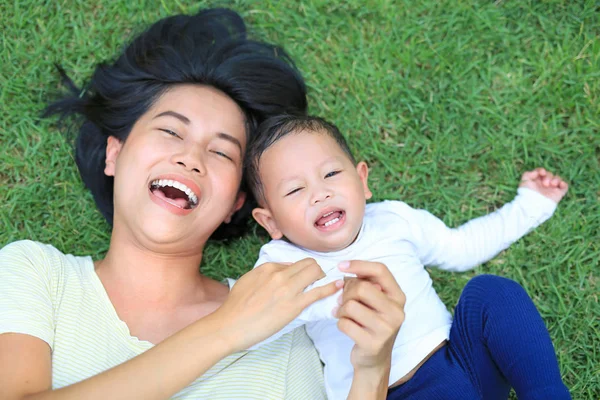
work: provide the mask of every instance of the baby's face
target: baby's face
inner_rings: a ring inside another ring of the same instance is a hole
[[[360,229],[364,215],[366,200],[372,196],[367,186],[368,167],[363,161],[355,167],[350,159],[333,138],[326,134],[306,132],[300,132],[287,135],[278,141],[264,152],[260,160],[259,170],[266,201],[265,208],[254,210],[253,215],[262,226],[266,228],[274,239],[280,239],[283,235],[294,244],[315,251],[326,252],[340,250],[350,245],[355,239]]]

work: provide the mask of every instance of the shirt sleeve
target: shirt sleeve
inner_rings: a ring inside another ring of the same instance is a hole
[[[17,333],[26,334],[37,337],[46,342],[52,349],[54,337],[54,309],[52,299],[52,278],[50,262],[41,245],[30,241],[18,241],[5,246],[0,251],[0,333]]]
[[[416,250],[421,261],[424,265],[435,266],[445,270],[454,271],[466,271],[490,259],[551,217],[557,206],[555,202],[532,190],[520,187],[514,200],[491,214],[472,220],[457,228],[452,229],[447,227],[441,220],[424,210],[417,210],[411,209],[411,215],[408,219]]]
[[[337,304],[337,298],[340,294],[336,294],[315,302],[303,310],[298,317],[293,320],[281,330],[269,338],[250,348],[252,350],[275,340],[299,327],[303,326],[310,322],[320,321],[326,319],[335,319],[332,313],[333,309]],[[296,257],[286,256],[286,250],[277,248],[277,244],[270,243],[262,247],[258,259],[255,264],[254,269],[265,263],[270,262],[280,263],[285,262],[294,262],[307,257]],[[316,287],[322,286],[344,277],[338,273],[330,274],[307,287],[305,291],[309,290]]]

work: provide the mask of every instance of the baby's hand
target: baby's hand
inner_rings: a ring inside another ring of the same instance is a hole
[[[526,172],[522,175],[519,187],[524,187],[533,190],[558,203],[568,191],[568,184],[564,181],[559,176],[547,171],[543,168],[536,168],[535,170]]]

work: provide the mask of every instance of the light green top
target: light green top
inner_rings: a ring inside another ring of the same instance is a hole
[[[52,350],[52,385],[55,389],[75,383],[106,370],[142,353],[152,347],[151,343],[131,336],[126,324],[120,320],[101,282],[95,272],[92,257],[79,257],[63,254],[52,246],[30,241],[17,241],[0,249],[0,334],[9,332],[29,334],[47,342]],[[321,364],[312,343],[303,329],[297,329],[278,340],[256,350],[239,352],[225,358],[173,398],[178,399],[325,399]]]

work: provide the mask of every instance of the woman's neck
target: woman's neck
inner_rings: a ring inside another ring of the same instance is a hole
[[[131,235],[119,234],[119,229],[113,228],[109,250],[105,258],[95,263],[96,271],[120,319],[125,322],[133,336],[156,344],[183,328],[213,312],[221,306],[229,294],[228,287],[200,274],[199,267],[205,242],[186,245],[184,252],[173,251],[173,246],[144,246]]]
[[[162,309],[176,308],[186,304],[209,301],[216,282],[200,274],[199,269],[202,258],[203,245],[198,247],[187,253],[175,252],[168,245],[158,251],[144,246],[127,235],[119,234],[118,230],[114,228],[110,246],[105,258],[95,263],[96,271],[110,296],[118,296],[120,302],[128,303],[130,307],[137,304],[141,307],[156,307]]]

